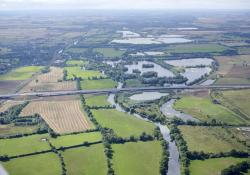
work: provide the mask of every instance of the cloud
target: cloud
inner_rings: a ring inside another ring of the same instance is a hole
[[[92,9],[160,9],[218,9],[250,9],[250,0],[0,0],[0,8],[3,9],[50,9],[54,8],[65,9],[69,8]]]

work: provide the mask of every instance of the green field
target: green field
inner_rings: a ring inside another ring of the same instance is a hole
[[[70,48],[66,50],[66,52],[76,54],[82,54],[86,52],[88,50],[85,48]]]
[[[94,106],[108,106],[111,104],[107,101],[108,97],[107,95],[93,95],[85,97],[86,104],[91,107]]]
[[[113,57],[111,58],[117,57],[121,57],[125,52],[125,51],[112,48],[95,48],[94,51],[100,53],[105,57]]]
[[[125,83],[126,87],[143,87],[147,85],[143,84],[142,84],[140,80],[136,79],[128,79],[130,80],[126,80]]]
[[[60,136],[56,138],[50,138],[50,140],[53,146],[56,146],[54,147],[58,148],[62,146],[66,147],[76,145],[82,144],[86,141],[90,143],[92,142],[101,141],[102,139],[101,134],[98,132],[88,132],[90,133],[86,133],[76,134],[70,135]]]
[[[65,70],[67,70],[67,79],[74,79],[72,78],[77,77],[81,78],[86,79],[90,78],[103,76],[99,71],[87,70],[83,70],[79,67],[65,67]]]
[[[57,155],[53,153],[46,153],[42,154],[36,155],[31,156],[14,159],[10,161],[4,162],[2,162],[3,165],[8,172],[12,175],[57,175],[61,174],[61,168],[60,161]]]
[[[156,141],[152,141],[148,142],[130,142],[123,144],[113,144],[112,147],[113,151],[114,151],[112,160],[115,173],[121,175],[130,175],[134,174],[139,175],[158,175],[159,173],[160,164],[161,156],[161,147],[160,142]]]
[[[50,150],[49,144],[45,141],[42,141],[42,138],[47,138],[48,136],[47,134],[44,134],[40,135],[35,135],[18,138],[10,139],[2,139],[0,142],[0,155],[3,155],[8,154],[6,155],[12,156],[30,153],[37,152],[37,151]]]
[[[187,144],[189,151],[201,151],[209,153],[211,153],[228,152],[234,149],[237,150],[247,151],[247,147],[241,143],[238,142],[236,138],[232,137],[234,135],[230,134],[230,131],[221,127],[210,127],[190,126],[179,126],[180,129],[184,139],[187,143]]]
[[[200,53],[209,53],[222,52],[228,49],[227,47],[221,45],[215,44],[182,44],[178,45],[173,45],[166,48],[166,52],[171,53],[195,53],[193,52]]]
[[[15,126],[14,124],[10,124],[8,125],[0,125],[0,136],[6,136],[19,134],[32,133],[37,131],[38,127],[39,126]]]
[[[37,72],[42,71],[40,70],[44,67],[40,66],[25,66],[27,67],[22,67],[15,69],[14,69],[7,73],[2,75],[0,75],[0,80],[25,80],[32,77],[32,75],[36,73]]]
[[[230,157],[226,158],[218,158],[208,159],[203,161],[201,160],[197,160],[191,161],[190,166],[190,174],[193,175],[220,175],[220,172],[224,169],[230,166],[241,162],[246,160],[247,159],[235,158]]]
[[[107,174],[107,170],[106,159],[104,153],[104,149],[102,144],[95,144],[97,145],[92,145],[88,147],[84,147],[71,149],[62,152],[66,166],[67,170],[67,174],[74,175],[86,174],[87,175],[105,175]]]
[[[89,62],[82,60],[68,60],[66,63],[67,66],[83,66],[87,64]]]
[[[184,96],[174,104],[174,108],[178,110],[182,111],[193,116],[198,119],[204,121],[214,119],[230,124],[243,124],[246,122],[240,118],[235,113],[228,109],[222,106],[223,105],[214,104],[209,97],[200,97],[188,96]]]
[[[117,84],[115,81],[114,81],[110,79],[101,79],[97,80],[85,80],[81,81],[81,89],[87,89],[85,90],[96,89],[108,89],[113,88],[118,85]]]
[[[154,125],[148,122],[135,118],[135,117],[122,112],[117,111],[116,109],[106,109],[102,110],[92,110],[94,116],[98,122],[101,126],[106,127],[113,129],[115,133],[119,136],[124,137],[128,137],[132,135],[137,136],[141,135],[142,132],[145,132],[149,134],[152,134],[154,129]]]

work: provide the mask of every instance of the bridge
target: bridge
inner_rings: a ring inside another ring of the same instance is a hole
[[[57,96],[75,95],[80,94],[108,94],[112,93],[129,92],[148,92],[152,91],[169,90],[199,90],[203,89],[222,90],[229,90],[246,89],[250,89],[250,85],[210,85],[206,86],[198,85],[188,86],[182,85],[180,86],[176,86],[156,87],[145,87],[125,88],[120,88],[106,89],[86,90],[77,90],[57,91],[36,92],[22,93],[4,94],[0,94],[0,99],[9,99],[17,97],[34,96],[42,97]]]

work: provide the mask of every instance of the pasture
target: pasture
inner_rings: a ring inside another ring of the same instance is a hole
[[[107,173],[107,167],[106,158],[104,154],[104,148],[102,144],[97,144],[87,147],[75,148],[67,150],[66,150],[61,154],[63,155],[67,170],[68,174],[73,175],[85,174],[88,175],[106,175]]]
[[[4,162],[2,162],[2,163],[4,167],[10,174],[15,175],[46,175],[57,175],[61,174],[61,168],[60,161],[57,155],[53,153],[44,153],[46,154],[42,154],[25,157],[14,159],[10,161]]]
[[[102,140],[102,137],[100,133],[98,132],[90,132],[88,133],[84,133],[69,135],[60,136],[56,138],[50,138],[50,142],[53,143],[51,144],[57,148],[61,147],[61,146],[65,147],[69,147],[70,146],[83,144],[85,142],[90,142],[88,143],[100,141]]]
[[[203,121],[208,121],[213,119],[230,124],[235,124],[235,125],[239,124],[243,124],[246,122],[242,119],[232,111],[219,104],[214,104],[210,98],[211,97],[203,97],[187,96],[183,96],[179,101],[178,99],[174,105],[175,109],[191,115],[196,118]]]
[[[79,54],[83,54],[88,50],[86,48],[70,48],[65,51],[68,53]]]
[[[12,135],[21,134],[26,134],[36,132],[38,128],[38,126],[15,126],[14,124],[2,125],[0,123],[0,137],[8,136]]]
[[[161,156],[161,147],[160,142],[156,141],[151,141],[147,142],[130,142],[123,144],[113,144],[112,146],[113,152],[114,150],[112,162],[113,163],[114,171],[118,174],[123,175],[127,174],[146,175],[158,175],[159,173],[160,164]]]
[[[0,76],[0,81],[13,80],[13,81],[16,80],[25,80],[30,78],[36,73],[40,71],[44,67],[40,66],[27,66],[23,67],[20,67],[12,70],[5,74],[1,75]]]
[[[81,104],[79,100],[66,100],[64,101],[33,101],[28,104],[22,111],[20,115],[21,116],[28,116],[32,115],[36,113],[40,114],[41,116],[52,129],[57,133],[66,133],[82,131],[93,128],[92,124],[84,114],[82,111]]]
[[[154,126],[153,124],[136,118],[135,117],[122,112],[120,112],[115,109],[105,109],[101,110],[92,110],[92,112],[97,121],[101,126],[106,127],[113,129],[116,134],[121,137],[128,137],[133,135],[136,136],[140,136],[142,132],[145,132],[149,134],[153,134]]]
[[[4,155],[13,156],[31,153],[40,151],[49,150],[50,150],[49,144],[45,141],[42,141],[42,138],[46,138],[49,137],[48,134],[43,134],[39,135],[33,135],[19,138],[9,139],[2,139],[0,143],[0,155]]]
[[[105,57],[109,57],[112,58],[117,57],[121,57],[125,52],[126,51],[122,50],[111,48],[96,48],[92,51],[97,52],[101,54]]]
[[[91,70],[84,70],[80,68],[82,67],[65,67],[65,70],[67,70],[67,78],[68,80],[73,79],[76,77],[80,78],[85,79],[96,77],[98,77],[105,76],[100,73],[102,72]]]
[[[96,106],[108,106],[111,104],[107,101],[108,97],[107,95],[87,95],[89,96],[85,96],[86,105],[91,106],[89,107]]]
[[[95,89],[106,89],[115,88],[117,85],[118,84],[114,81],[110,79],[101,79],[97,80],[85,80],[81,81],[80,86],[82,87],[80,88],[86,90]]]
[[[246,160],[247,159],[238,158],[228,157],[226,158],[217,158],[202,160],[197,160],[191,161],[190,166],[190,174],[193,175],[219,175],[222,170],[230,166],[241,162]]]
[[[225,128],[219,127],[211,127],[191,126],[179,126],[179,130],[180,129],[184,139],[187,143],[187,144],[189,151],[201,151],[209,153],[211,153],[228,152],[234,149],[237,150],[247,151],[247,147],[243,144],[237,141],[237,140],[230,131],[230,130]]]
[[[89,62],[82,60],[75,60],[71,59],[73,60],[68,60],[66,63],[67,66],[83,66],[87,64]]]

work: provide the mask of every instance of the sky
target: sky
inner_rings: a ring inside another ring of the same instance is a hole
[[[27,9],[250,9],[250,0],[0,0],[0,10]]]

